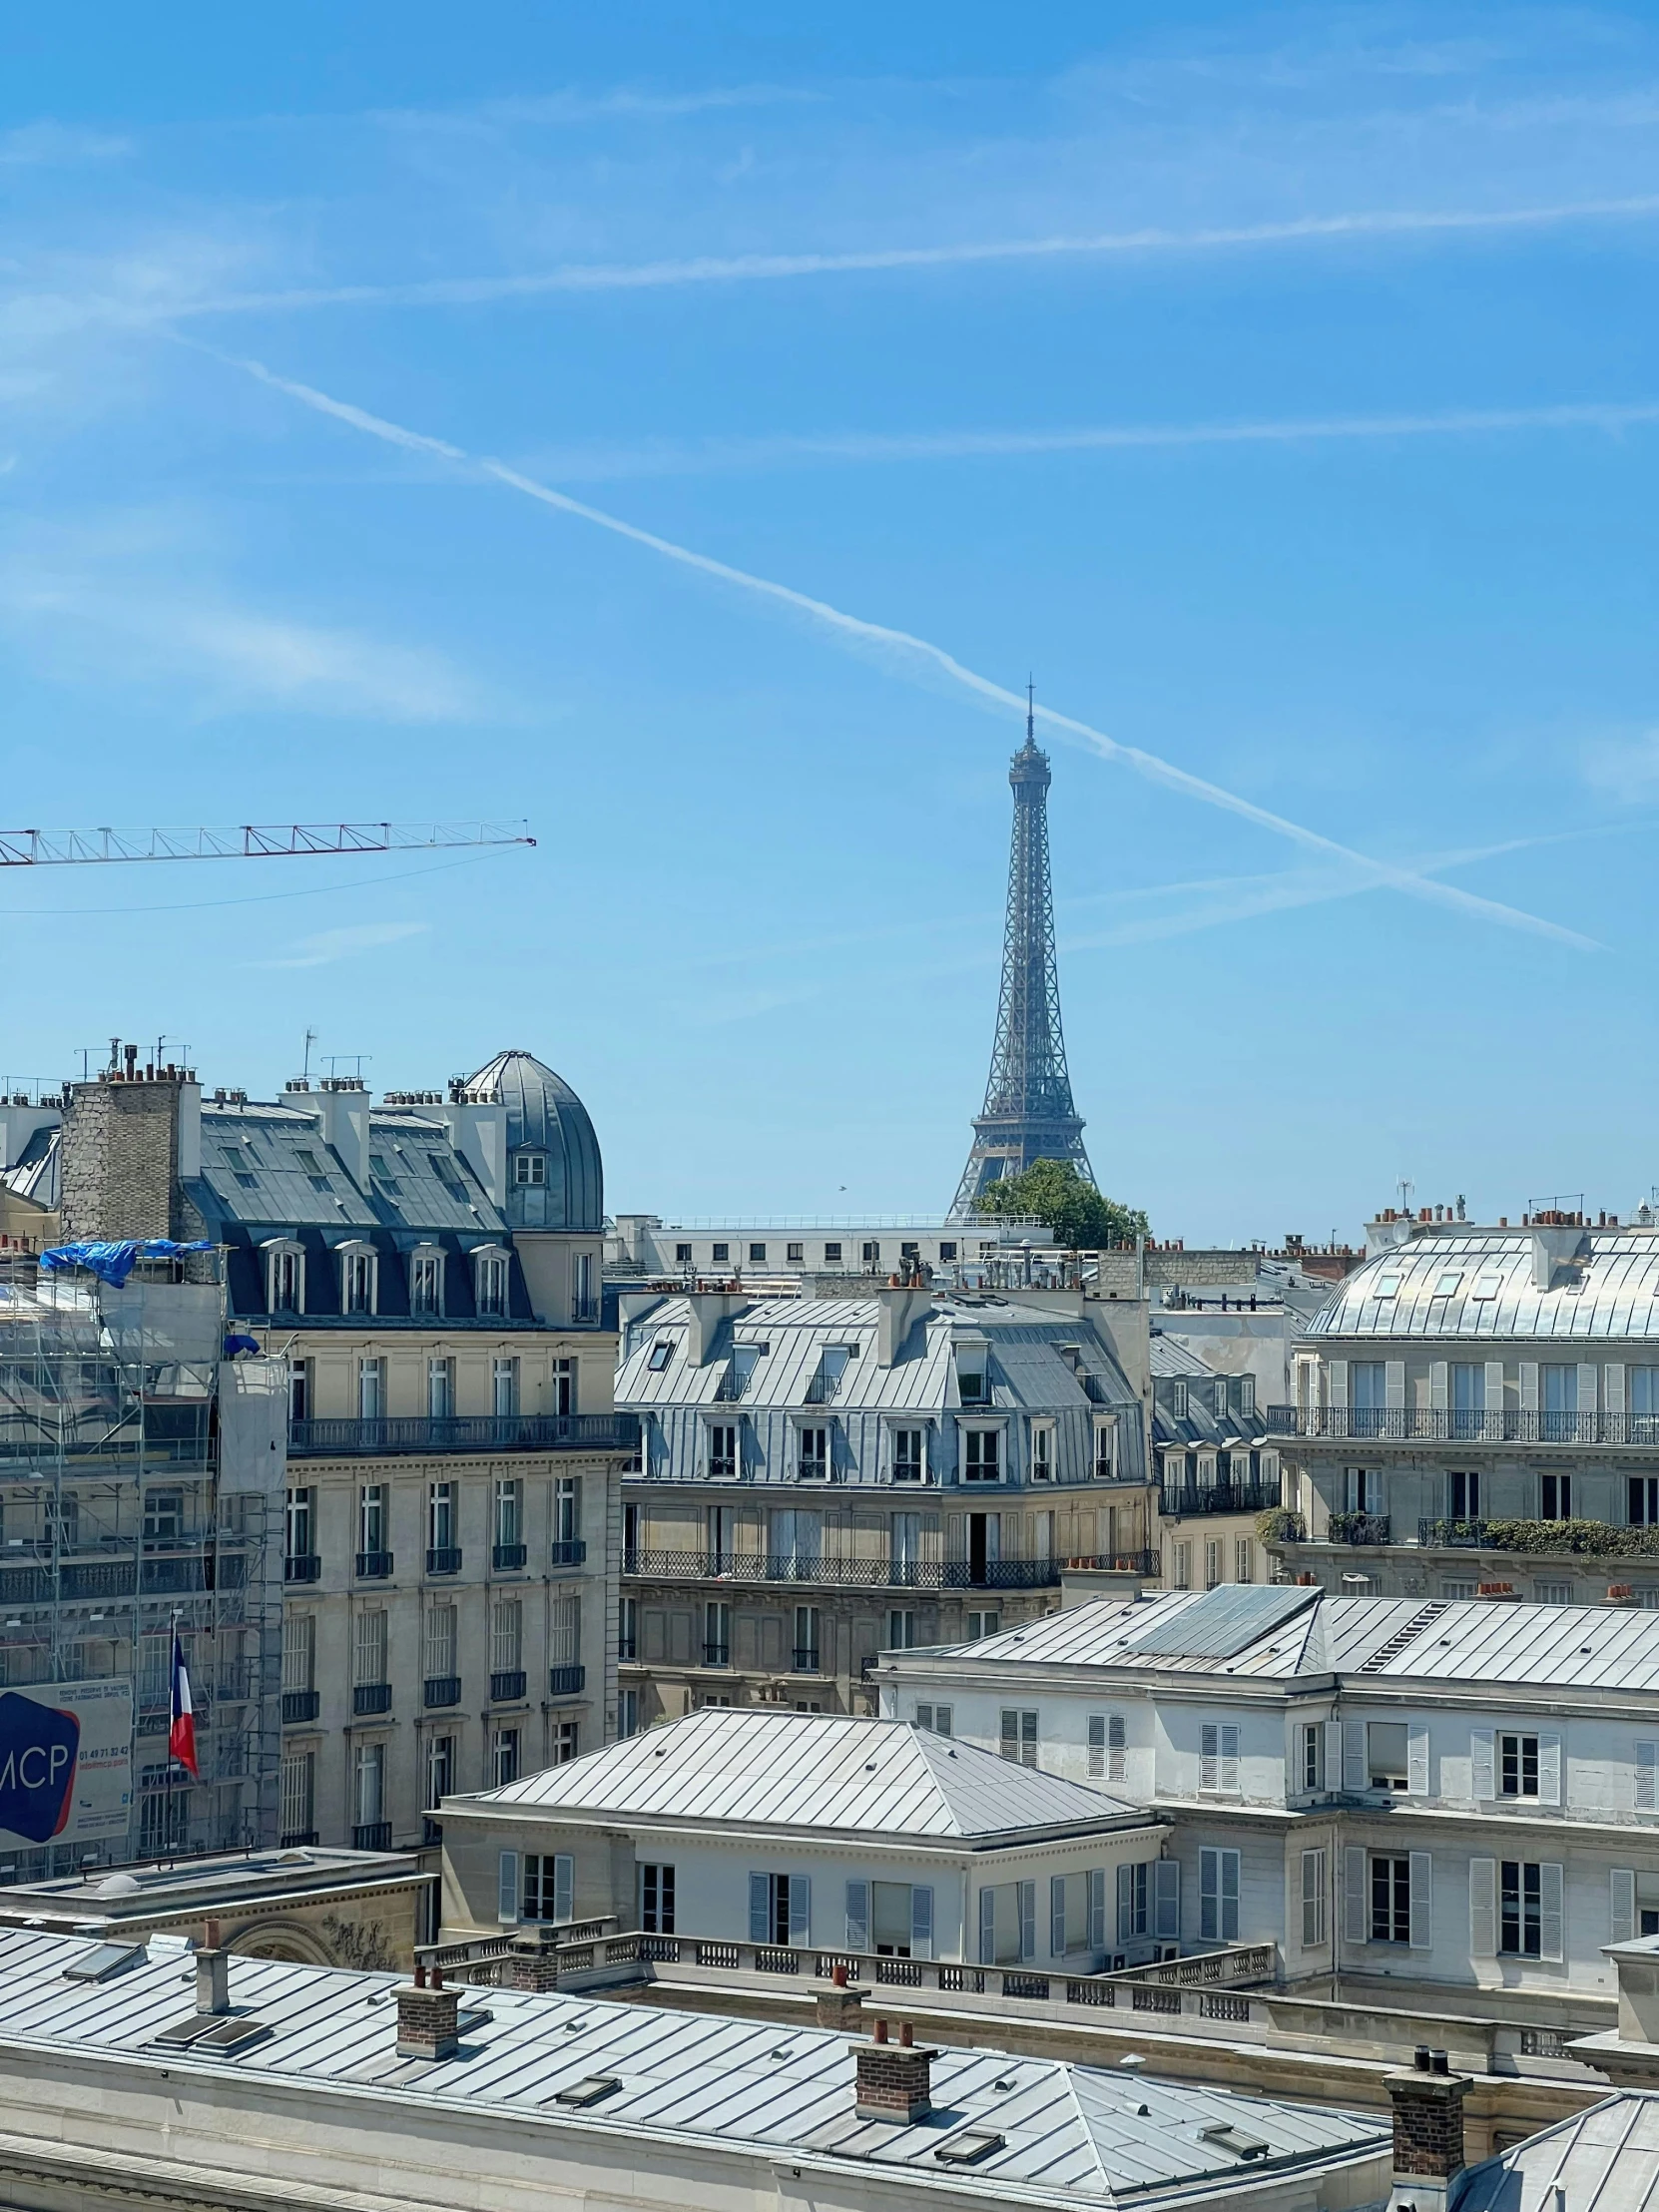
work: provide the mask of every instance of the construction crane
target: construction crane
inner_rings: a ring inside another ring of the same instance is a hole
[[[424,850],[472,846],[536,845],[522,821],[515,824],[486,823],[401,825],[387,823],[201,828],[124,832],[109,829],[0,831],[0,867],[172,860],[306,856]]]

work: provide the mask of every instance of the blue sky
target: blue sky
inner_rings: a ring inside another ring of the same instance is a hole
[[[130,10],[68,4],[14,31],[0,109],[0,635],[8,816],[18,826],[528,817],[534,851],[7,875],[8,1071],[56,1078],[117,1032],[186,1046],[205,1078],[269,1092],[297,1066],[305,1029],[378,1088],[428,1085],[522,1043],[570,1077],[597,1118],[613,1207],[805,1213],[942,1207],[959,1173],[990,1047],[1016,716],[1003,701],[1034,671],[1054,765],[1052,834],[1070,1067],[1101,1184],[1188,1240],[1351,1232],[1406,1178],[1489,1218],[1559,1192],[1624,1212],[1659,1179],[1652,982],[1659,778],[1654,555],[1659,526],[1659,33],[1650,10],[1146,8],[523,6]],[[664,542],[619,535],[549,492]]]

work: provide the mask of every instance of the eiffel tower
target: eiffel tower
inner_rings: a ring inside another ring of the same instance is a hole
[[[1051,781],[1048,756],[1035,745],[1033,688],[1029,687],[1026,745],[1012,758],[1009,774],[1014,804],[1002,968],[994,1045],[983,1109],[973,1123],[974,1139],[951,1211],[953,1220],[972,1215],[979,1195],[994,1181],[1022,1173],[1041,1158],[1071,1163],[1087,1182],[1095,1181],[1082,1139],[1084,1123],[1075,1110],[1066,1061],[1059,1002],[1045,802]]]

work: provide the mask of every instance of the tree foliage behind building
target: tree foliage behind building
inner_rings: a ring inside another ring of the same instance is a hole
[[[992,1182],[977,1196],[976,1207],[980,1215],[1027,1218],[1042,1222],[1061,1245],[1073,1250],[1096,1250],[1132,1244],[1150,1231],[1146,1213],[1106,1197],[1082,1178],[1071,1163],[1041,1158],[1022,1174]]]

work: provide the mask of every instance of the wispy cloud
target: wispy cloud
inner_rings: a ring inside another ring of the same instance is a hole
[[[345,925],[317,932],[300,939],[289,954],[246,964],[264,969],[308,969],[329,965],[359,953],[383,947],[430,932],[430,923],[410,921]]]
[[[389,422],[296,381],[280,377],[260,362],[216,356],[315,410],[401,449],[424,452],[464,467],[648,549],[669,560],[798,613],[845,644],[874,653],[909,674],[944,680],[995,706],[1021,714],[1026,702],[927,640],[847,614],[827,602],[689,549],[558,491],[490,458],[475,458],[453,445]],[[1065,714],[1046,707],[1036,711],[1045,728],[1165,788],[1238,817],[1321,855],[1354,866],[1378,882],[1418,897],[1584,949],[1598,949],[1593,940],[1553,922],[1374,858]]]
[[[1651,729],[1633,736],[1596,740],[1585,747],[1583,754],[1583,774],[1592,788],[1608,794],[1625,804],[1651,804],[1659,793],[1659,729]]]
[[[0,165],[62,165],[122,158],[132,152],[132,142],[126,138],[65,126],[50,120],[42,120],[0,133]]]

